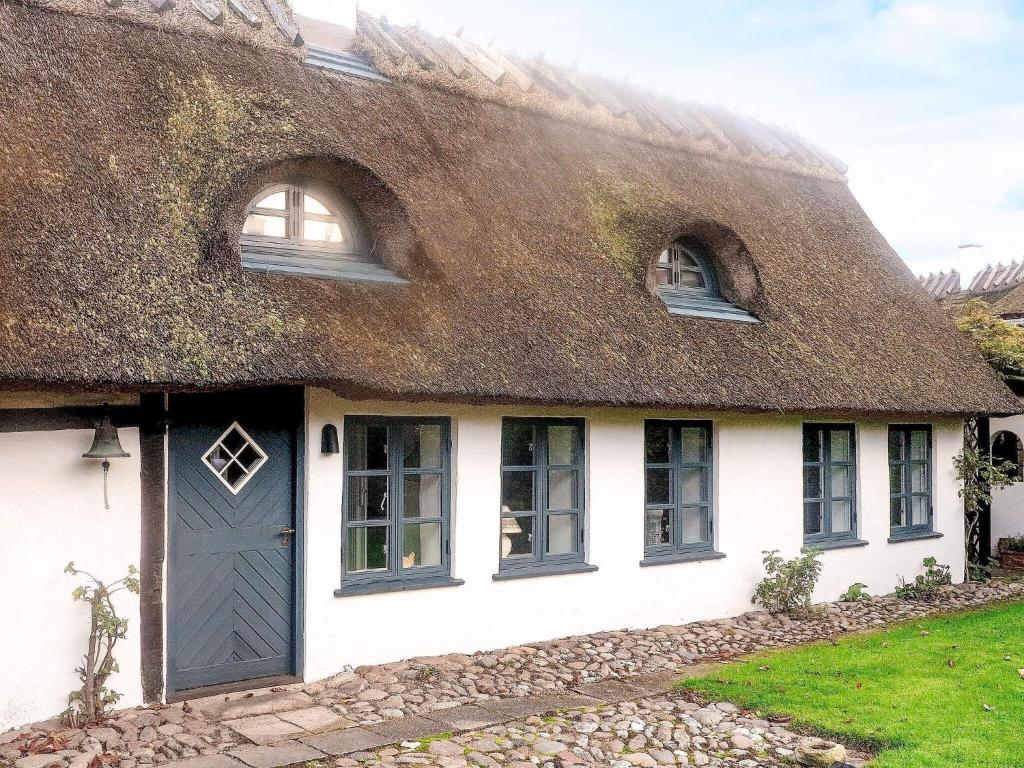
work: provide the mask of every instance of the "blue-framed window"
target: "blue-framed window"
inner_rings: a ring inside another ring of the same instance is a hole
[[[450,420],[446,418],[400,418],[351,416],[346,418],[344,428],[345,461],[343,503],[343,589],[385,583],[444,579],[450,572],[450,517],[451,499],[450,466]]]
[[[713,551],[713,460],[712,423],[703,421],[646,420],[645,425],[645,489],[644,558],[653,559],[685,553]]]
[[[856,539],[857,523],[856,494],[856,443],[854,425],[804,424],[803,433],[804,541],[810,545]]]
[[[663,250],[655,265],[655,281],[660,295],[670,313],[741,322],[758,322],[757,318],[726,300],[722,297],[710,254],[701,244],[689,239],[678,239]]]
[[[538,419],[509,417],[502,420],[502,435],[500,562],[499,573],[569,566],[585,562],[585,422],[581,419]]]
[[[933,528],[932,477],[932,431],[929,425],[890,425],[888,436],[890,483],[890,514],[891,536],[895,538],[918,535],[931,532]]]

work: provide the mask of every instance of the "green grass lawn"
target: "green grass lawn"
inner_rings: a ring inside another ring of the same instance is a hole
[[[684,680],[680,685],[716,700],[729,701],[758,710],[762,715],[792,715],[794,726],[834,735],[837,740],[883,748],[876,764],[879,768],[1024,768],[1024,680],[1017,671],[1024,666],[1024,603],[991,610],[948,616],[822,644],[760,654],[717,669],[710,677]]]

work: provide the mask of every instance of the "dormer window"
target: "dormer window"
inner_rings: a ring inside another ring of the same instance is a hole
[[[685,315],[743,322],[759,322],[754,316],[724,299],[720,293],[709,253],[697,243],[686,240],[676,240],[661,253],[655,266],[655,280],[660,295],[671,314]]]
[[[341,196],[296,185],[278,185],[263,190],[248,207],[241,237],[242,266],[246,269],[294,273],[356,281],[404,283],[404,280],[374,261],[362,221],[354,206]]]

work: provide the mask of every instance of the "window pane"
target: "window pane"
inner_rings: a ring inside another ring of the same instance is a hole
[[[683,427],[681,431],[682,459],[683,463],[704,463],[708,462],[707,449],[707,429],[703,427]]]
[[[890,518],[891,526],[896,527],[904,526],[907,524],[905,519],[906,509],[906,497],[891,498],[890,509]]]
[[[406,523],[403,528],[402,568],[409,568],[441,565],[441,544],[442,528],[440,523],[432,523],[412,524]]]
[[[426,475],[405,475],[404,480],[404,517],[409,518],[423,517],[428,518],[440,518],[442,514],[442,476],[435,474]]]
[[[348,506],[348,520],[353,521],[382,520],[388,519],[388,476],[371,476],[369,477],[349,477]]]
[[[853,496],[853,478],[851,467],[847,466],[832,466],[830,470],[831,482],[831,498]]]
[[[645,427],[645,454],[647,463],[669,463],[671,459],[671,429],[668,425],[662,424],[648,423]]]
[[[408,424],[403,426],[404,460],[404,468],[431,468],[436,469],[442,467],[442,425],[421,424]]]
[[[803,442],[804,462],[822,462],[822,430],[814,428],[805,428],[803,434]]]
[[[278,210],[282,211],[287,210],[287,191],[283,190],[269,195],[256,203],[253,207],[258,208]]]
[[[576,470],[550,470],[548,474],[548,510],[571,510],[577,508],[576,498]]]
[[[388,468],[388,434],[387,427],[383,425],[377,425],[357,424],[348,430],[349,443],[347,447],[349,468],[353,470],[383,470]]]
[[[303,223],[304,229],[303,237],[305,240],[323,242],[340,243],[344,239],[340,228],[338,224],[334,222],[329,222],[310,219],[305,219]]]
[[[831,461],[836,462],[842,462],[851,461],[851,433],[844,429],[840,430],[831,430],[830,437]]]
[[[904,492],[903,481],[903,466],[898,464],[896,465],[890,465],[889,471],[890,477],[890,492],[896,494]]]
[[[680,269],[679,273],[678,282],[679,287],[688,288],[705,288],[703,276],[699,271],[692,271],[684,269]]]
[[[645,518],[645,546],[657,546],[671,543],[671,520],[672,512],[668,509],[662,510],[647,510]]]
[[[833,533],[844,533],[852,530],[852,502],[848,500],[834,500],[831,504],[831,510],[832,514],[831,518],[832,530]]]
[[[385,526],[373,526],[365,528],[348,528],[348,553],[347,572],[353,572],[387,569],[387,556],[389,529]]]
[[[573,465],[577,463],[578,445],[578,427],[570,425],[553,425],[548,428],[548,465]]]
[[[561,515],[549,515],[547,519],[548,523],[547,530],[547,553],[551,555],[570,554],[576,552],[576,514],[563,514]]]
[[[911,525],[924,525],[928,524],[928,505],[928,498],[924,496],[914,496],[912,499],[911,510],[912,508],[911,521]]]
[[[504,471],[502,477],[502,512],[535,511],[534,492],[534,471]]]
[[[707,542],[707,527],[706,523],[707,509],[700,507],[686,507],[681,510],[681,542],[685,544],[702,543]]]
[[[904,460],[904,431],[897,429],[890,429],[888,438],[889,442],[889,460],[892,462]]]
[[[821,502],[806,502],[804,505],[805,510],[804,515],[804,533],[807,535],[822,533],[822,506]]]
[[[304,207],[306,212],[309,213],[321,215],[332,215],[331,211],[317,199],[307,194],[304,197]]]
[[[927,491],[927,466],[923,464],[912,464],[909,469],[911,484],[910,491],[919,493]]]
[[[823,494],[822,490],[823,486],[822,481],[822,467],[804,467],[804,499],[821,499]]]
[[[671,504],[671,470],[667,469],[648,469],[646,472],[646,502],[648,505],[659,504]]]
[[[516,558],[531,557],[533,553],[534,527],[535,521],[534,517],[502,517],[501,534],[501,550],[503,558]]]
[[[681,490],[681,499],[683,503],[703,502],[707,500],[707,496],[706,469],[698,467],[683,467],[680,474]]]
[[[508,420],[503,423],[502,438],[502,464],[506,466],[529,466],[535,464],[535,427],[530,423],[518,420]]]
[[[915,430],[910,433],[911,440],[910,451],[910,458],[913,460],[928,460],[928,433],[924,430]]]
[[[287,218],[276,216],[269,216],[258,214],[250,214],[247,218],[243,229],[243,233],[249,235],[283,238],[287,236]]]

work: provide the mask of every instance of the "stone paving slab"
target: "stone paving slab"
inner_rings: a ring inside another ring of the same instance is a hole
[[[214,720],[233,720],[260,715],[270,714],[310,707],[316,704],[312,697],[302,691],[269,691],[265,693],[226,700],[210,697],[189,702],[192,707]]]
[[[342,729],[356,725],[357,723],[339,715],[327,707],[323,706],[316,706],[306,708],[276,713],[278,717],[301,728],[310,733],[320,733]]]
[[[364,726],[368,730],[390,739],[389,744],[426,737],[450,730],[446,725],[431,717],[421,716],[391,719],[385,721]]]
[[[325,757],[324,753],[312,747],[297,741],[291,740],[270,746],[245,745],[229,751],[229,754],[252,768],[280,768],[299,764]]]
[[[386,736],[373,732],[361,727],[353,727],[338,731],[305,737],[298,739],[303,743],[330,756],[341,756],[356,752],[376,749],[394,743]]]
[[[429,716],[431,720],[441,725],[438,732],[447,730],[458,731],[467,731],[480,729],[505,722],[506,718],[501,714],[493,710],[486,709],[477,705],[463,705],[449,709],[431,712]]]
[[[225,754],[213,754],[162,763],[162,768],[244,768],[243,764],[229,756]]]
[[[275,715],[267,714],[227,721],[222,724],[255,744],[264,745],[282,741],[309,734],[306,730]]]
[[[534,715],[540,715],[559,710],[566,710],[601,704],[605,700],[570,692],[569,693],[547,694],[511,699],[492,700],[481,702],[480,708],[501,717],[503,722],[520,719]]]
[[[576,686],[573,690],[582,695],[592,697],[610,703],[616,703],[633,699],[645,695],[645,689],[638,685],[631,684],[627,678],[619,679],[608,679]]]
[[[628,684],[645,691],[649,694],[660,694],[672,691],[682,676],[679,671],[666,671],[623,678]],[[707,670],[710,665],[702,665],[703,672]],[[695,666],[688,669],[696,669]]]

